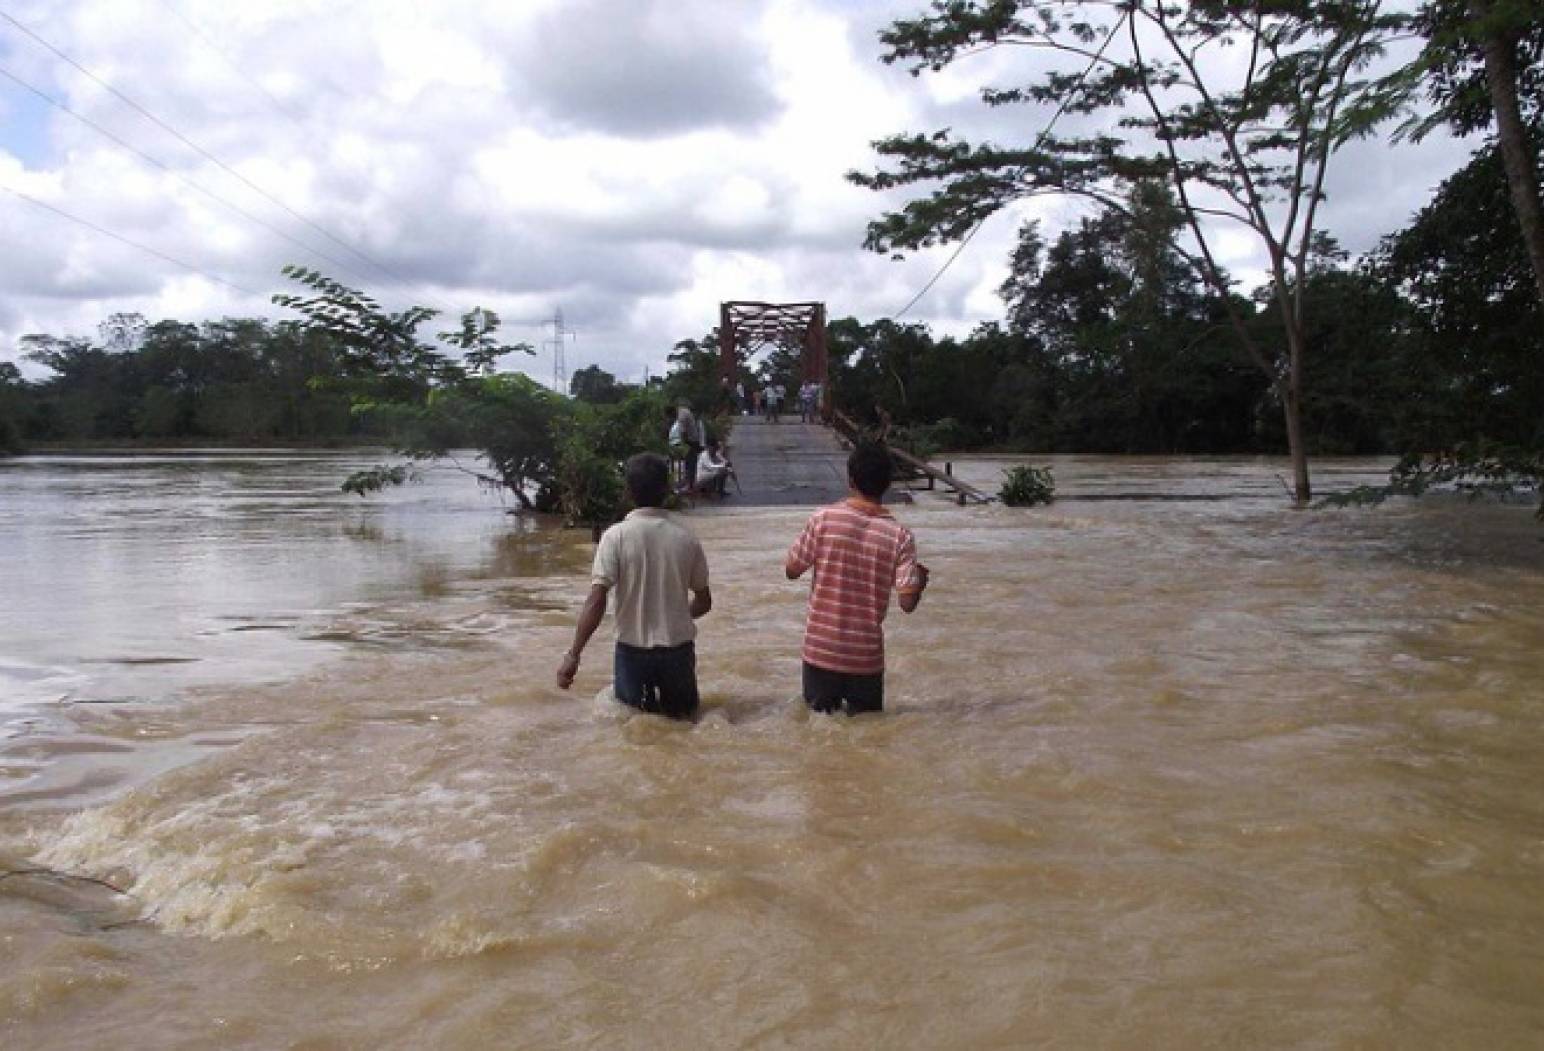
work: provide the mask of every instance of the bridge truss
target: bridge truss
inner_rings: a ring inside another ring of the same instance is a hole
[[[799,351],[801,360],[801,378],[821,384],[823,402],[829,395],[829,356],[826,335],[826,311],[823,302],[772,303],[755,301],[730,301],[721,304],[719,332],[720,354],[720,373],[727,384],[733,384],[745,356],[768,344]]]

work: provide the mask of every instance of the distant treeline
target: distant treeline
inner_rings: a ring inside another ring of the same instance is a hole
[[[243,319],[194,324],[170,320],[148,325],[135,315],[116,315],[101,326],[99,340],[30,335],[23,340],[27,358],[50,369],[52,375],[35,383],[24,382],[14,364],[0,364],[0,441],[13,446],[37,442],[206,440],[224,443],[292,442],[305,443],[368,437],[368,422],[350,412],[350,396],[328,386],[327,379],[338,374],[338,354],[328,339],[292,324]]]
[[[830,324],[832,394],[837,407],[923,451],[987,447],[1033,452],[1154,453],[1277,453],[1286,447],[1281,413],[1265,375],[1242,355],[1222,309],[1170,246],[1176,211],[1160,197],[1133,200],[1133,216],[1089,218],[1046,245],[1034,223],[1024,228],[1003,293],[1006,317],[962,339],[936,338],[922,325],[840,319]],[[1489,148],[1447,182],[1407,227],[1354,265],[1325,238],[1303,289],[1311,322],[1302,407],[1310,451],[1323,455],[1432,451],[1475,440],[1544,449],[1544,324],[1499,159]],[[319,442],[398,439],[402,420],[368,407],[422,402],[434,381],[404,374],[363,400],[356,384],[362,347],[344,347],[324,325],[232,319],[196,324],[117,315],[102,325],[99,340],[28,336],[24,351],[52,375],[27,383],[13,365],[0,364],[0,449],[40,442],[103,441]],[[721,406],[716,333],[677,343],[661,395],[711,412]],[[576,372],[571,392],[584,403],[615,404],[630,391],[599,367]],[[799,362],[790,351],[775,350],[746,378],[798,388]],[[1283,338],[1275,304],[1239,300],[1261,342]]]

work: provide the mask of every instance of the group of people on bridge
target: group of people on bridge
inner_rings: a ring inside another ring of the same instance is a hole
[[[769,422],[778,423],[787,397],[786,389],[780,381],[774,380],[762,388],[749,387],[743,380],[734,385],[731,398],[735,410],[746,416],[764,416]],[[795,395],[802,422],[819,422],[823,384],[814,380],[806,380],[801,385]],[[728,382],[727,377],[724,382],[727,388]]]
[[[881,502],[893,478],[893,459],[881,445],[859,444],[847,459],[848,498],[815,510],[786,553],[783,572],[790,581],[812,572],[802,652],[802,696],[814,711],[856,713],[882,711],[884,688],[884,621],[893,592],[904,613],[915,611],[929,582],[929,571],[918,559],[914,535],[890,515]],[[573,640],[556,671],[557,686],[567,690],[576,678],[585,647],[601,623],[615,594],[616,641],[613,664],[613,690],[617,700],[639,710],[679,719],[694,718],[700,704],[695,653],[696,623],[713,609],[706,554],[695,534],[663,507],[671,489],[670,465],[663,457],[646,453],[633,456],[625,466],[626,485],[635,509],[601,536],[592,567],[590,589],[579,616]]]

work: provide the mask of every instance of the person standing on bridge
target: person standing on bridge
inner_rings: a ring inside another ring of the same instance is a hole
[[[698,460],[705,445],[706,438],[705,427],[693,414],[687,403],[682,402],[679,407],[676,421],[671,428],[668,441],[674,458],[684,463],[681,487],[681,492],[690,492],[695,483]]]
[[[816,422],[815,415],[815,384],[807,378],[802,384],[798,393],[800,403],[801,421],[806,424]]]
[[[645,452],[628,459],[625,468],[626,487],[636,508],[602,535],[593,563],[591,588],[578,620],[573,643],[556,672],[557,686],[568,690],[577,674],[583,650],[605,616],[610,592],[616,590],[616,643],[614,659],[614,692],[618,701],[640,710],[679,719],[691,719],[699,706],[695,653],[696,621],[712,609],[706,557],[700,541],[662,507],[670,488],[669,466],[663,457]]]
[[[888,514],[881,501],[892,480],[893,467],[889,452],[881,445],[859,444],[848,459],[849,496],[845,501],[816,510],[786,555],[785,574],[792,581],[813,568],[803,647],[802,689],[805,702],[813,710],[826,713],[844,711],[849,715],[883,710],[884,644],[882,624],[894,589],[903,613],[914,612],[929,581],[929,570],[918,561],[913,533]]]

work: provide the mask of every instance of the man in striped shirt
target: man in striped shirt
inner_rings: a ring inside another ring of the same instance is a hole
[[[803,649],[803,697],[814,711],[855,713],[882,710],[884,661],[883,623],[893,588],[903,613],[914,611],[928,583],[928,569],[917,560],[914,536],[883,508],[881,501],[892,480],[892,461],[882,445],[859,445],[848,460],[849,497],[843,502],[817,509],[787,554],[784,571],[790,581],[813,569]]]

